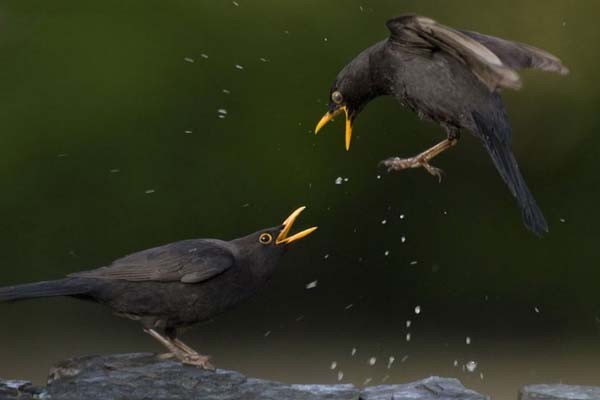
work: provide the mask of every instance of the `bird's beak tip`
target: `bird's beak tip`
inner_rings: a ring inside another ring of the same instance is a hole
[[[323,116],[319,121],[315,129],[315,135],[328,123],[333,119],[333,114],[330,111],[323,115]]]
[[[307,236],[313,232],[318,228],[316,227],[312,227],[304,230],[300,232],[288,237],[288,235],[295,221],[298,217],[306,208],[305,206],[300,207],[290,214],[283,223],[283,228],[280,232],[276,240],[276,244],[289,244],[293,242],[301,239]]]

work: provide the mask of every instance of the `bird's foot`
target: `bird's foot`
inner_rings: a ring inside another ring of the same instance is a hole
[[[416,157],[405,158],[393,157],[389,158],[380,162],[380,165],[386,167],[388,172],[396,171],[400,171],[405,169],[416,168],[423,168],[433,176],[438,178],[441,183],[444,172],[442,169],[434,167],[429,163],[425,157]]]
[[[184,364],[196,366],[206,370],[214,371],[216,369],[210,361],[211,357],[209,356],[203,355],[196,353],[184,353],[182,357],[179,358],[182,363]]]

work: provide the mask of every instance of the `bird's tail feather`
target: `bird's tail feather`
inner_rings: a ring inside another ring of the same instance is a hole
[[[537,204],[524,179],[519,169],[518,164],[512,152],[510,141],[510,127],[507,120],[503,120],[496,124],[478,113],[472,113],[477,126],[482,134],[484,144],[488,151],[498,171],[512,193],[521,209],[523,221],[527,228],[537,235],[540,236],[548,232],[548,225],[542,212]],[[506,132],[497,132],[502,129],[507,130]]]
[[[60,280],[46,281],[32,283],[0,288],[0,302],[15,301],[33,298],[76,295],[80,294],[84,294],[89,291],[88,285],[83,284],[79,279],[68,278]]]

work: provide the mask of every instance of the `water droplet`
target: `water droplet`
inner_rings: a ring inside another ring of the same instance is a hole
[[[337,367],[337,362],[335,361],[333,361],[330,366],[331,371],[332,370],[335,370]]]
[[[365,386],[369,384],[372,380],[372,378],[368,377],[370,378],[366,378],[363,383],[363,386]]]
[[[357,355],[356,354],[357,350],[356,348],[352,348],[351,352],[351,356]]]
[[[401,362],[402,363],[404,363],[409,357],[410,356],[406,355],[402,357]]]
[[[193,58],[189,57],[185,57],[184,60],[185,61],[189,63],[193,63],[196,61]]]
[[[323,42],[325,42],[329,41],[328,40],[327,36],[326,38],[325,36],[323,40],[325,41]]]
[[[370,366],[372,366],[376,364],[376,357],[371,357],[368,362]]]
[[[403,236],[401,238],[401,243],[405,243],[406,242],[406,238],[407,237]]]
[[[421,313],[421,307],[418,305],[416,305],[414,311],[416,315],[417,313],[417,315]]]
[[[390,356],[388,360],[387,370],[388,369],[390,369],[395,360],[395,357],[394,356]]]
[[[412,323],[412,321],[411,320],[407,320],[406,323],[406,327],[409,328],[411,327]]]
[[[345,374],[341,371],[339,371],[337,375],[338,382],[339,381],[341,381],[343,379],[344,375]]]
[[[120,171],[120,169],[114,168],[115,169],[110,169],[109,172],[112,173],[119,173]]]
[[[376,177],[379,181],[381,179],[381,175],[377,175]]]
[[[271,331],[269,330],[264,333],[264,337],[268,337],[271,333]]]
[[[389,378],[389,375],[385,375],[381,380],[382,383],[386,382]]]
[[[403,214],[401,214],[400,217],[401,220],[405,219],[405,215]]]
[[[560,222],[563,223],[567,222],[566,221],[566,219],[564,218],[560,218]]]
[[[203,59],[208,59],[209,57],[207,54],[203,53],[200,55]]]
[[[534,306],[534,311],[539,314],[540,312],[539,308],[536,306],[535,308]]]
[[[468,335],[465,340],[465,342],[467,345],[471,344],[471,339]]]
[[[410,264],[412,266],[419,264],[418,263],[418,261],[414,260],[415,261],[411,261]]]
[[[149,190],[145,190],[145,194],[150,194],[155,193],[155,190],[153,189],[147,189]]]
[[[466,367],[469,372],[474,372],[476,370],[477,366],[477,362],[475,361],[469,361],[468,363],[467,361]]]
[[[234,6],[239,7],[239,3],[235,1],[232,2]]]
[[[384,254],[386,257],[389,256],[390,252],[391,251],[387,250],[384,252]]]
[[[222,93],[227,94],[231,94],[230,90],[226,89],[222,89]]]
[[[454,360],[453,365],[455,367],[459,366],[458,365],[458,360]]]
[[[345,310],[348,310],[352,308],[353,306],[352,302],[351,304],[349,304],[345,306]]]
[[[341,177],[339,177],[335,179],[335,184],[337,185],[341,185],[343,182],[343,178]]]
[[[235,68],[239,70],[243,70],[244,68],[242,65],[238,64],[237,65],[236,63]]]
[[[260,60],[260,61],[264,63],[268,62],[270,61],[266,58],[262,57],[258,59]]]
[[[317,287],[318,281],[316,280],[311,282],[307,284],[306,285],[306,289],[312,289],[316,287]]]
[[[411,339],[411,334],[410,332],[406,334],[406,340],[408,343]]]
[[[387,224],[387,220],[385,219],[384,218],[381,222],[382,226],[383,225]]]

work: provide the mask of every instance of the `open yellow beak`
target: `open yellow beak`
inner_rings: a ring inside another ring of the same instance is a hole
[[[278,245],[281,244],[288,244],[301,239],[307,236],[313,232],[318,228],[316,227],[312,227],[308,229],[304,230],[289,237],[287,236],[291,229],[295,221],[302,212],[306,207],[302,206],[294,211],[282,224],[284,226],[277,238],[275,243]]]
[[[318,123],[315,129],[315,134],[318,134],[322,127],[324,126],[343,111],[345,114],[345,142],[346,150],[348,151],[350,147],[351,138],[352,134],[352,123],[348,115],[348,110],[346,106],[342,106],[337,109],[333,112],[327,112],[321,119]]]

